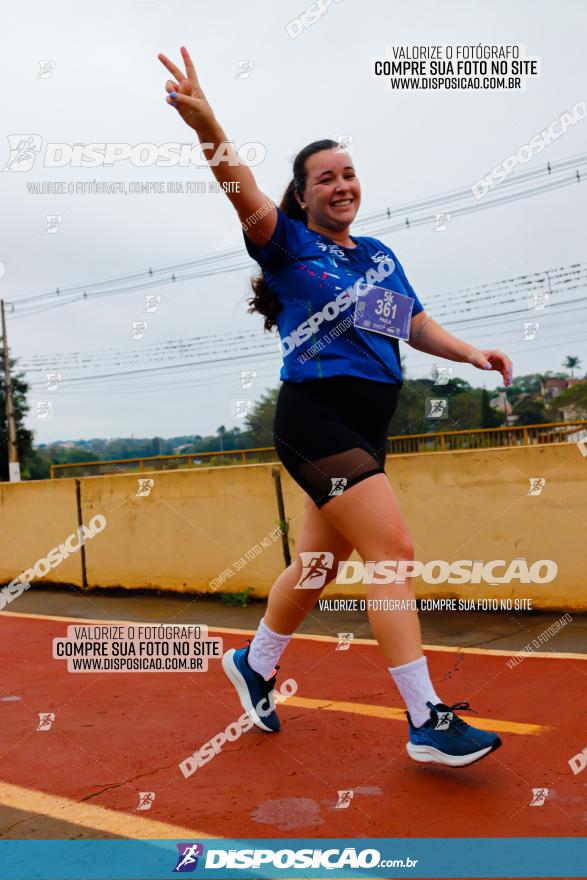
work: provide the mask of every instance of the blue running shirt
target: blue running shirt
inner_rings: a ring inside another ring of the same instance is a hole
[[[283,359],[280,379],[298,383],[308,380],[340,375],[348,375],[401,385],[403,380],[397,339],[356,327],[353,322],[354,300],[352,294],[355,283],[362,280],[406,295],[414,299],[412,317],[425,309],[410,284],[396,256],[387,245],[372,237],[352,237],[356,248],[344,247],[310,229],[301,221],[289,218],[278,208],[277,224],[271,240],[261,247],[256,246],[244,234],[247,251],[262,269],[265,282],[276,296],[281,308],[276,320],[281,340]]]

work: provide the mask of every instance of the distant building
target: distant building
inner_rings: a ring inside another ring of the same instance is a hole
[[[190,443],[183,444],[173,448],[173,454],[181,454],[192,449],[194,444]]]
[[[506,416],[506,420],[503,426],[510,427],[516,424],[519,420],[519,416],[514,412],[512,412],[512,407],[511,403],[507,398],[506,391],[498,391],[495,396],[490,401],[490,406],[502,413]]]
[[[587,378],[580,379],[571,377],[567,379],[549,379],[544,382],[544,389],[542,393],[550,395],[545,400],[550,400],[569,388],[586,383]],[[560,417],[564,421],[582,420],[587,418],[587,412],[583,409],[575,404],[568,404],[559,408]]]
[[[490,404],[492,408],[496,409],[503,413],[506,413],[507,400],[505,391],[498,391],[495,397],[490,400]]]
[[[568,386],[568,384],[571,380],[553,377],[548,377],[548,378],[541,380],[541,394],[545,401],[548,401],[565,391]]]

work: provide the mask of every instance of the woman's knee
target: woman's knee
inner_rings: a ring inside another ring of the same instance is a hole
[[[353,550],[352,546],[349,543],[346,548],[340,548],[338,552],[334,554],[332,565],[328,572],[326,577],[325,586],[330,583],[336,580],[340,564],[345,562],[350,556]]]
[[[398,534],[394,532],[389,532],[367,537],[357,549],[364,561],[398,561],[403,560],[410,561],[414,559],[415,548],[411,536],[407,533]]]
[[[413,539],[409,533],[403,533],[400,537],[395,540],[394,544],[395,554],[396,554],[394,558],[400,560],[412,561],[414,558],[415,549]]]
[[[310,557],[306,556],[308,552],[300,550],[297,558],[291,565],[296,566],[302,582],[310,567],[323,575],[322,588],[336,579],[340,563],[346,561],[353,552],[352,544],[343,540],[335,544],[331,543],[324,547],[318,547],[310,552]],[[316,576],[316,582],[322,580]]]

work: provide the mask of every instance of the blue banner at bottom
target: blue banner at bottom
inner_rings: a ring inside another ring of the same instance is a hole
[[[169,880],[182,875],[223,880],[235,878],[301,878],[419,878],[578,878],[587,876],[587,838],[474,838],[234,839],[154,840],[0,841],[0,880]]]

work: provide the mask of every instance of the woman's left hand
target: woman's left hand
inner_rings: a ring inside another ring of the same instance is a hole
[[[504,383],[507,387],[512,384],[513,365],[510,359],[502,351],[491,349],[485,349],[483,350],[472,348],[466,357],[466,362],[480,369],[491,369],[499,371],[502,375],[504,379]]]

